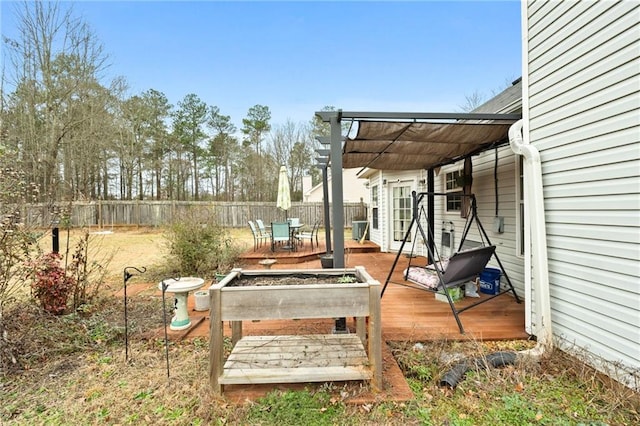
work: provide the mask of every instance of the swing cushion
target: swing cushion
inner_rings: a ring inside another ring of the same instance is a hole
[[[435,290],[439,286],[440,281],[438,276],[433,269],[429,270],[424,267],[410,267],[409,269],[404,271],[404,273],[408,280],[416,284],[429,289]]]
[[[435,263],[437,264],[433,264],[433,263],[426,266],[426,268],[432,271],[435,271],[436,267],[436,266],[442,271],[446,270],[447,267],[449,263],[449,261],[448,259],[437,262]]]
[[[474,279],[482,272],[495,251],[496,247],[492,246],[480,247],[455,253],[450,259],[446,266],[442,263],[444,270],[441,284],[437,273],[433,270],[429,271],[427,268],[417,267],[411,267],[403,272],[408,280],[428,289],[434,290],[441,286],[444,287],[452,287]]]

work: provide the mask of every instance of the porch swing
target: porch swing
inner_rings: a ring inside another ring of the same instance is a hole
[[[470,202],[470,213],[467,218],[461,237],[457,251],[447,260],[441,259],[436,246],[430,243],[434,241],[432,228],[428,226],[428,239],[422,224],[422,220],[427,218],[422,201],[425,196],[448,196],[452,193],[418,192],[412,191],[412,219],[394,261],[381,292],[382,298],[389,283],[401,285],[408,287],[435,293],[443,293],[447,300],[453,313],[461,334],[464,334],[464,329],[459,317],[460,313],[479,305],[508,292],[512,292],[517,303],[521,302],[496,252],[496,246],[492,245],[487,234],[478,217],[476,199],[473,194],[455,194],[461,197],[468,197]],[[507,284],[506,288],[461,308],[455,306],[453,299],[447,290],[475,280],[484,269],[492,257],[494,257]],[[415,225],[415,230],[410,254],[408,255],[409,263],[403,274],[404,282],[390,281],[405,246],[411,236]],[[415,258],[414,252],[419,235],[428,252],[427,266],[411,265]],[[474,221],[477,227],[482,242],[475,242],[467,241],[467,237]]]

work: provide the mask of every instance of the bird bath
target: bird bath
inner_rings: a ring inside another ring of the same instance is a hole
[[[174,293],[176,302],[175,305],[175,313],[171,321],[170,326],[170,330],[183,330],[188,328],[192,325],[188,314],[187,305],[188,293],[201,287],[204,283],[204,279],[196,277],[181,277],[179,278],[172,278],[161,281],[158,286],[161,291],[163,290],[163,284],[164,284],[166,292]]]

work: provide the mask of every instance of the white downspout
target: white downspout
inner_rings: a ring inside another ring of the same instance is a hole
[[[533,271],[536,318],[533,333],[537,338],[538,345],[530,354],[540,354],[553,347],[548,272],[548,263],[546,243],[546,229],[541,164],[539,152],[535,147],[524,141],[522,133],[523,121],[519,120],[510,127],[509,132],[510,147],[514,153],[525,157],[523,162],[525,213],[529,217],[531,242],[531,255]]]

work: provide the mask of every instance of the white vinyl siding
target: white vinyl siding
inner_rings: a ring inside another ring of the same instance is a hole
[[[602,367],[601,362],[620,363],[627,372],[640,370],[640,208],[640,4],[636,1],[536,1],[527,4],[528,52],[524,52],[527,58],[529,140],[540,152],[542,162],[552,316],[554,335],[568,346],[577,345],[600,358],[593,366]],[[622,374],[621,380],[630,383],[634,380]]]

